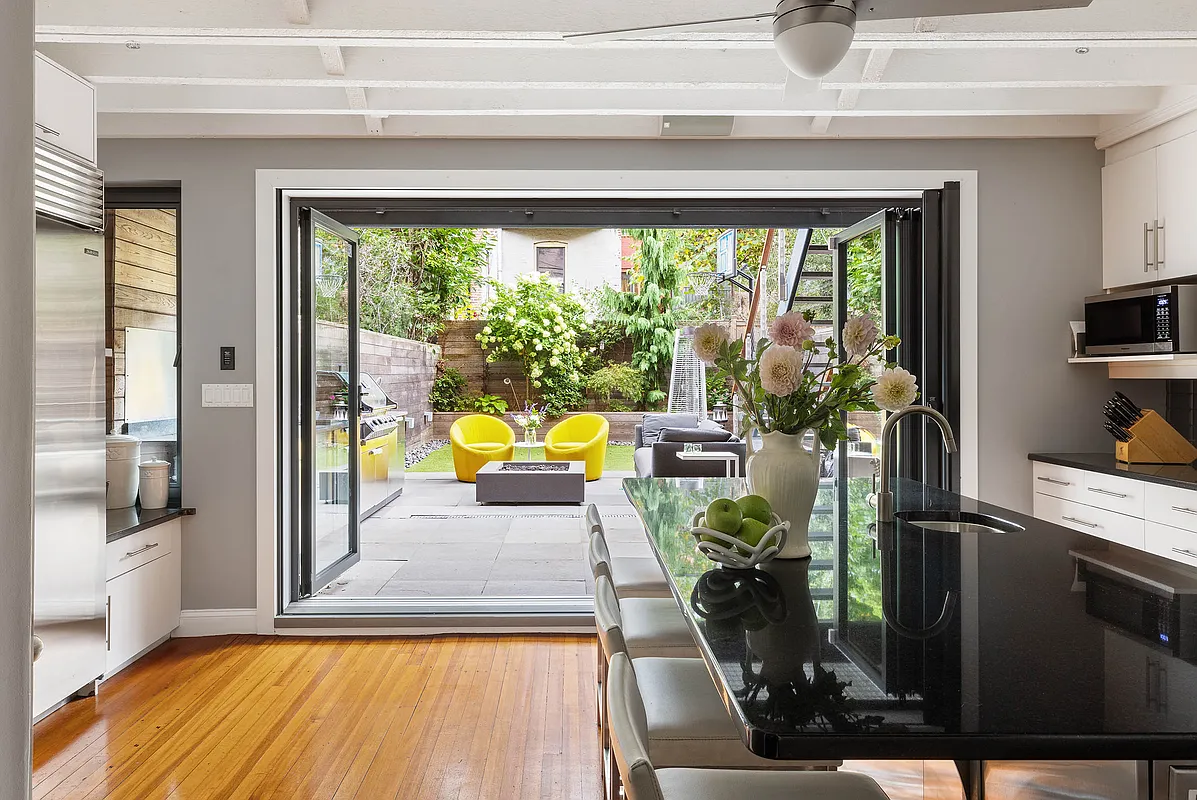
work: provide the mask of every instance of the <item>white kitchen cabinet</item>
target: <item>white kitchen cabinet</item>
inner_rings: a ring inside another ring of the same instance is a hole
[[[1157,198],[1157,151],[1152,149],[1102,168],[1103,239],[1103,287],[1108,288],[1155,282],[1158,278],[1155,268],[1155,222],[1158,217]]]
[[[1192,222],[1197,219],[1197,192],[1193,191],[1197,183],[1197,132],[1161,145],[1157,150],[1157,180],[1158,188],[1157,231],[1156,238],[1158,246],[1157,262],[1159,279],[1168,281],[1197,276],[1197,227]]]
[[[35,62],[35,134],[36,138],[72,153],[93,164],[96,159],[96,111],[94,87],[82,79],[44,56],[38,53]]]
[[[1034,517],[1118,544],[1140,550],[1144,550],[1144,520],[1096,507],[1043,494],[1036,493],[1034,497]]]
[[[130,663],[171,633],[179,624],[181,600],[180,537],[181,523],[176,519],[108,544],[109,578],[107,582],[107,612],[108,616],[106,673],[108,677]]]

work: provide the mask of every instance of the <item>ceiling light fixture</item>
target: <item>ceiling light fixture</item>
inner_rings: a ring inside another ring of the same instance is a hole
[[[850,0],[815,1],[805,0],[783,0],[778,6],[773,23],[774,43],[780,59],[796,75],[809,79],[817,79],[826,75],[839,64],[847,53],[853,41],[857,17],[854,3]]]
[[[127,41],[125,44],[126,48],[130,50],[139,50],[141,47],[140,43],[133,41]]]
[[[1078,48],[1074,51],[1078,54],[1083,55],[1090,53],[1090,48],[1083,46]]]

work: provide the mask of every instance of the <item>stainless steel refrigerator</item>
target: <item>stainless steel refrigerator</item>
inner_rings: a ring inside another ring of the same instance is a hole
[[[33,712],[36,720],[77,693],[90,693],[105,670],[106,643],[105,538],[105,284],[103,180],[95,166],[39,144],[35,154],[36,258],[35,436],[34,487],[34,633],[41,643],[34,667]]]

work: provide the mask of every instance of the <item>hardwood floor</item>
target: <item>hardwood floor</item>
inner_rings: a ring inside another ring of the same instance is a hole
[[[173,640],[101,686],[98,697],[73,702],[34,727],[34,798],[293,798],[435,798],[439,800],[596,799],[600,796],[597,731],[594,719],[594,638],[579,636],[438,637],[390,639],[300,639],[281,637],[236,636]]]

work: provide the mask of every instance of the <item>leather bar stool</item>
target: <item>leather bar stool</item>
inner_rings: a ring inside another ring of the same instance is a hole
[[[597,579],[600,574],[606,575],[614,586],[618,597],[622,599],[633,597],[672,597],[672,592],[659,564],[654,557],[630,557],[612,558],[606,540],[605,529],[597,508],[594,504],[590,504],[585,513],[586,524],[589,532],[589,561],[593,576]]]
[[[632,662],[623,652],[612,656],[609,678],[609,723],[612,755],[628,800],[784,800],[888,800],[887,796],[871,778],[858,773],[835,771],[756,770],[713,768],[665,767],[653,758],[649,717]]]

